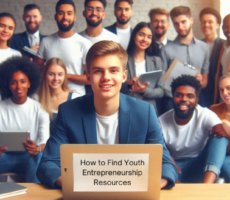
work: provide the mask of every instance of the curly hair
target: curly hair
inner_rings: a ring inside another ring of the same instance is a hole
[[[13,57],[8,59],[4,62],[0,64],[0,91],[3,97],[5,98],[9,98],[12,96],[12,92],[9,88],[9,82],[14,73],[20,71],[24,73],[28,78],[30,82],[30,87],[28,90],[27,95],[29,96],[35,93],[35,92],[39,86],[40,82],[41,74],[39,67],[36,63],[30,61],[29,58],[25,57]]]
[[[175,79],[173,79],[173,82],[171,84],[172,91],[172,95],[174,95],[174,93],[178,87],[183,86],[190,86],[194,88],[195,90],[195,92],[198,99],[201,89],[202,85],[200,83],[194,76],[188,75],[183,75],[181,76],[180,76]]]

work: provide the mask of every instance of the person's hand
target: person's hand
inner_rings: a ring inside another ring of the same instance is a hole
[[[168,180],[164,179],[161,179],[161,188],[163,188],[168,184]]]
[[[133,85],[138,79],[138,77],[134,77],[131,79],[129,79],[126,81],[127,85]]]
[[[227,134],[226,138],[227,137],[230,138],[230,122],[227,120],[226,119],[222,120],[223,124],[222,122],[223,127]]]
[[[35,45],[31,47],[31,49],[37,52],[39,48],[39,44],[37,42]]]
[[[0,155],[1,157],[3,153],[7,151],[7,147],[2,147],[2,145],[0,145]]]
[[[202,84],[203,78],[204,77],[200,74],[198,74],[194,77],[201,83],[199,84]]]
[[[132,92],[136,92],[143,93],[145,92],[146,88],[150,83],[151,82],[147,82],[144,84],[142,84],[138,81],[137,81],[131,86],[133,87],[129,90]]]
[[[230,136],[226,131],[224,127],[225,126],[227,126],[225,121],[225,125],[221,124],[218,124],[212,127],[210,133],[211,134],[215,136],[213,137],[220,137],[218,138],[225,137],[230,137]]]
[[[35,142],[28,138],[27,141],[23,141],[24,146],[25,144],[26,151],[32,155],[37,155],[39,152],[39,148],[36,144]]]

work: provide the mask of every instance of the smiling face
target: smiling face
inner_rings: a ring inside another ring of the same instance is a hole
[[[217,20],[215,16],[211,14],[205,14],[201,16],[200,23],[202,33],[207,37],[208,36],[212,35],[216,35],[216,32],[219,27],[219,23],[218,25]]]
[[[103,100],[107,100],[112,99],[119,100],[119,94],[122,84],[126,81],[127,75],[127,71],[124,71],[123,68],[121,60],[116,54],[107,54],[109,55],[99,56],[97,57],[92,60],[89,75],[87,72],[87,79],[90,81],[92,89],[96,98]]]
[[[219,83],[219,87],[220,95],[223,101],[228,105],[230,104],[230,77],[229,77],[222,79]]]
[[[135,39],[135,48],[141,50],[145,50],[151,45],[152,41],[152,33],[151,29],[147,28],[149,27],[143,27],[145,28],[141,28],[136,34],[135,37],[134,41]]]
[[[9,82],[9,87],[12,93],[12,98],[13,102],[17,103],[20,102],[25,102],[27,98],[27,93],[28,89],[30,86],[30,82],[27,76],[27,75],[20,71],[14,72]]]
[[[133,12],[131,6],[128,2],[122,1],[123,2],[119,2],[116,7],[114,13],[117,19],[117,22],[121,24],[123,24],[123,25],[128,23],[130,19],[133,14]]]
[[[155,14],[152,16],[151,23],[154,29],[156,37],[159,38],[160,38],[165,35],[167,31],[170,26],[167,16],[162,14]]]
[[[105,18],[106,14],[104,11],[104,7],[102,3],[99,1],[90,1],[87,5],[85,9],[85,11],[83,11],[83,15],[85,18],[88,25],[92,27],[96,27],[101,24],[102,20]]]
[[[23,20],[24,20],[27,31],[32,34],[36,32],[39,28],[40,23],[42,20],[42,15],[41,15],[39,10],[37,9],[33,9],[28,11],[23,15]]]
[[[55,19],[57,23],[59,30],[63,32],[67,32],[71,30],[73,26],[75,21],[76,21],[76,16],[74,11],[74,7],[72,5],[68,4],[61,4],[58,8],[57,13],[55,15]]]
[[[194,109],[198,102],[198,99],[196,95],[195,90],[193,87],[189,86],[179,86],[175,91],[173,97],[173,104],[176,116],[181,119],[187,119],[192,116]]]
[[[65,76],[65,72],[64,70],[60,65],[56,64],[52,64],[48,69],[46,75],[46,79],[47,83],[51,90],[52,89],[57,89],[61,87],[62,87],[63,81],[64,83]]]
[[[226,17],[225,18],[223,22],[223,26],[222,27],[224,34],[229,42],[230,42],[230,15],[229,15]]]
[[[179,36],[183,38],[187,37],[192,30],[193,19],[191,16],[190,18],[185,15],[180,15],[176,17],[173,17],[172,22],[173,20],[174,27]]]
[[[1,17],[0,20],[0,41],[4,41],[7,42],[12,36],[14,32],[15,27],[15,23],[14,23],[13,19],[12,19],[9,17]]]

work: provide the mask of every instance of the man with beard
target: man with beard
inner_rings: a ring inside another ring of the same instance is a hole
[[[14,34],[12,41],[10,45],[11,48],[18,50],[24,55],[26,55],[30,57],[35,57],[30,54],[28,54],[24,51],[21,49],[26,46],[30,48],[36,52],[37,52],[38,48],[39,48],[39,44],[44,37],[44,36],[39,33],[39,27],[40,23],[42,20],[42,16],[40,12],[40,8],[38,5],[34,4],[29,4],[24,7],[23,21],[24,20],[26,28],[26,31],[22,33]]]
[[[185,6],[179,6],[174,8],[170,11],[170,15],[174,25],[174,27],[178,35],[175,40],[167,45],[161,49],[161,55],[163,62],[162,70],[165,74],[169,67],[174,60],[174,59],[178,59],[186,64],[190,65],[198,69],[199,69],[200,73],[195,76],[197,80],[201,83],[203,89],[206,87],[208,79],[209,67],[209,49],[208,45],[194,37],[192,28],[193,20],[190,8]],[[162,112],[163,113],[173,108],[171,97],[172,97],[170,93],[165,92],[166,96],[165,97]]]
[[[226,153],[228,142],[226,137],[219,138],[220,135],[226,133],[223,127],[222,122],[215,113],[206,108],[204,108],[198,105],[198,98],[201,88],[201,84],[194,76],[184,75],[175,79],[174,79],[171,85],[173,97],[173,104],[174,108],[158,118],[162,129],[166,145],[177,167],[179,175],[178,179],[180,182],[191,183],[196,183],[200,182],[207,183],[213,183],[220,172]],[[210,129],[212,134],[210,136]]]
[[[170,27],[169,18],[169,13],[167,10],[160,8],[154,8],[150,10],[149,13],[150,20],[155,32],[156,39],[160,49],[164,46],[169,42],[172,42],[166,38],[166,33],[169,27]]]
[[[87,27],[85,31],[83,31],[80,33],[78,33],[92,42],[92,44],[93,44],[99,41],[106,40],[113,41],[119,43],[119,38],[114,34],[107,30],[103,28],[101,23],[104,18],[105,20],[106,12],[105,14],[105,9],[107,4],[106,0],[85,0],[84,4],[85,10],[83,11],[83,15],[85,18],[87,23]]]
[[[84,68],[86,72],[85,60],[87,52],[91,45],[91,42],[73,31],[73,25],[76,20],[75,7],[73,0],[59,0],[56,5],[56,10],[55,19],[57,23],[59,31],[45,38],[42,42],[40,46],[36,57],[34,61],[42,67],[45,61],[49,60],[51,58],[55,57],[59,58],[63,60],[66,66],[67,70],[68,86],[71,91],[78,93],[81,95],[85,95],[85,89],[84,85],[89,83],[86,78],[86,76],[84,73]]]
[[[120,41],[120,43],[124,49],[127,49],[132,31],[132,29],[129,22],[131,17],[133,14],[132,6],[133,2],[133,0],[117,0],[115,1],[114,10],[115,8],[114,13],[117,19],[117,22],[110,26],[104,28],[106,29],[117,35]]]

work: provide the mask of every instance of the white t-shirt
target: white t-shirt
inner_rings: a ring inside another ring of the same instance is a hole
[[[0,49],[0,63],[1,63],[7,59],[11,57],[18,56],[22,57],[20,56],[22,56],[20,52],[9,47],[6,49]]]
[[[95,37],[91,37],[87,35],[85,31],[80,32],[79,34],[91,41],[92,43],[93,44],[100,41],[106,40],[113,41],[119,43],[120,43],[118,36],[103,28],[103,30],[99,36]]]
[[[175,120],[174,108],[158,118],[161,126],[165,142],[166,145],[171,155],[175,159],[192,158],[197,156],[202,151],[205,146],[208,139],[211,128],[216,125],[222,123],[216,114],[207,108],[204,108],[198,105],[197,105],[195,109],[192,117],[189,122],[185,125],[178,125]]]
[[[126,29],[121,29],[117,27],[116,26],[117,35],[119,39],[121,46],[126,50],[127,50],[131,35],[131,28],[130,26]]]
[[[227,41],[225,41],[223,47],[224,45],[224,49],[221,59],[222,71],[222,75],[224,75],[228,73],[230,60],[230,46],[227,46]]]
[[[119,117],[118,110],[115,114],[108,116],[101,116],[96,113],[96,119],[97,137],[97,143],[100,144],[119,144],[119,132],[118,115]]]
[[[50,122],[48,113],[43,110],[40,104],[36,101],[28,97],[25,103],[23,104],[16,104],[9,98],[2,101],[0,101],[0,131],[4,131],[8,130],[13,131],[30,131],[30,139],[34,141],[37,145],[44,144],[45,144],[49,137],[49,124]]]
[[[138,77],[142,74],[146,73],[146,60],[145,60],[141,62],[135,62],[135,66],[136,76]]]
[[[63,60],[66,66],[68,75],[69,74],[73,74],[82,75],[84,72],[83,64],[85,64],[86,55],[88,51],[88,50],[91,46],[91,42],[83,37],[76,33],[72,36],[68,38],[63,38],[59,37],[58,33],[54,34],[44,38],[41,42],[37,55],[39,58],[44,59],[47,61],[51,58],[55,57],[59,58]],[[85,86],[83,85],[79,85],[73,82],[69,81],[68,80],[68,85],[69,89],[82,95],[86,94],[85,93]]]

